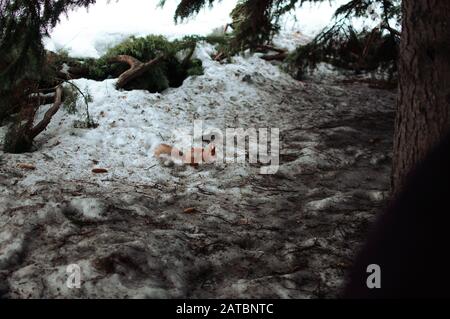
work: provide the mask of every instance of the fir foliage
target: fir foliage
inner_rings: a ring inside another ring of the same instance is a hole
[[[46,84],[58,84],[48,77],[53,77],[54,71],[48,66],[46,54],[42,40],[56,25],[63,14],[67,14],[69,10],[79,7],[87,7],[96,0],[0,0],[0,123],[9,118],[14,120],[6,134],[4,150],[15,153],[29,151],[32,146],[32,139],[30,135],[30,126],[33,122],[34,116],[39,105],[39,101],[30,97],[39,93],[39,89]]]
[[[401,15],[400,0],[348,0],[348,2],[337,9],[334,22],[314,38],[312,42],[305,46],[299,47],[296,51],[288,60],[290,70],[294,70],[299,78],[309,69],[314,68],[318,62],[328,62],[340,67],[358,71],[372,71],[379,68],[388,70],[391,75],[395,74],[397,67],[397,59],[400,34],[392,24],[400,24]],[[248,49],[255,50],[266,44],[270,44],[273,36],[279,29],[280,18],[307,2],[317,3],[330,0],[240,0],[232,13],[232,26],[233,30],[229,44],[229,48],[223,51],[234,53]],[[175,20],[179,21],[198,13],[206,5],[212,6],[216,0],[181,0],[175,14]],[[375,27],[358,31],[353,28],[353,18],[364,18],[374,21]]]
[[[400,1],[392,0],[352,0],[337,9],[335,13],[335,22],[317,35],[311,42],[304,46],[300,46],[288,59],[289,68],[297,78],[302,78],[308,70],[314,69],[318,63],[323,62],[329,63],[335,66],[359,72],[372,72],[378,70],[388,71],[390,81],[395,77],[397,70],[397,61],[399,52],[400,34],[390,23],[399,25],[401,17],[400,12]],[[363,18],[375,22],[375,27],[357,31],[352,24],[354,18]]]
[[[147,62],[159,56],[164,56],[163,60],[155,65],[147,72],[142,76],[137,79],[132,81],[127,87],[127,89],[143,89],[153,92],[160,92],[170,87],[177,87],[181,86],[185,79],[191,75],[199,75],[203,74],[203,69],[201,61],[191,58],[194,52],[199,39],[195,37],[186,37],[180,40],[170,41],[162,36],[150,35],[146,37],[131,37],[118,45],[112,48],[103,56],[97,60],[92,59],[84,60],[89,70],[87,77],[98,80],[102,80],[110,77],[114,78],[119,76],[129,68],[128,65],[113,63],[109,62],[111,58],[120,55],[129,55],[143,62]]]
[[[38,81],[41,77],[41,71],[44,64],[45,56],[45,52],[42,41],[43,37],[48,36],[51,29],[56,26],[63,14],[67,14],[69,10],[82,6],[86,7],[95,2],[95,0],[57,0],[53,1],[43,0],[0,0],[0,90],[9,90],[12,86],[25,80]]]

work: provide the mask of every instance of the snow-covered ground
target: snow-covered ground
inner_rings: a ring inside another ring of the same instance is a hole
[[[205,65],[205,75],[187,78],[182,87],[155,94],[142,91],[117,91],[114,86],[115,80],[102,81],[76,80],[77,86],[91,93],[90,113],[99,126],[95,129],[75,128],[74,122],[83,118],[83,103],[79,104],[79,114],[71,115],[61,109],[46,131],[37,138],[38,152],[17,155],[0,153],[0,293],[12,297],[260,297],[307,298],[336,296],[342,283],[344,272],[361,240],[368,223],[383,203],[389,184],[390,155],[395,93],[370,88],[361,84],[297,82],[274,65],[254,56],[236,56],[233,63],[223,65],[210,59],[211,46],[199,46],[196,54]],[[161,142],[183,146],[195,120],[203,119],[205,128],[280,128],[280,168],[275,175],[260,175],[261,164],[233,163],[195,167],[166,165],[152,156],[152,149]],[[81,289],[68,289],[66,268],[72,264],[81,266]],[[107,169],[105,174],[93,174],[93,168]],[[27,170],[22,163],[34,165],[36,170]]]
[[[344,83],[331,72],[327,81],[298,82],[274,65],[254,55],[234,56],[233,63],[221,64],[209,58],[214,48],[207,44],[197,47],[196,56],[203,61],[205,75],[187,78],[182,87],[155,94],[143,91],[120,91],[115,88],[115,79],[99,82],[82,79],[73,82],[93,97],[88,109],[99,127],[85,130],[74,124],[84,118],[85,107],[80,100],[77,114],[69,114],[64,108],[58,112],[45,132],[37,137],[37,152],[18,155],[0,153],[0,297],[129,297],[199,297],[312,298],[337,296],[345,273],[370,221],[383,204],[388,189],[395,93],[371,88],[361,83]],[[70,50],[73,55],[98,56],[108,46],[127,34],[163,33],[168,36],[210,32],[211,14],[203,13],[188,25],[175,26],[170,22],[172,9],[152,15],[154,2],[146,0],[112,2],[108,7],[100,2],[87,13],[80,9],[55,29],[47,45]],[[280,166],[275,175],[260,175],[261,164],[225,163],[196,167],[175,165],[156,159],[152,151],[160,142],[187,147],[195,119],[202,120],[206,131],[212,128],[278,128],[280,132]],[[281,45],[291,47],[307,38],[301,24],[310,19],[324,21],[331,9],[284,30],[278,40]],[[73,263],[81,267],[81,289],[70,289],[66,284],[70,274],[67,267]],[[222,1],[213,14],[219,25],[224,24],[233,1]],[[143,6],[133,17],[129,8],[131,1]],[[93,173],[95,168],[107,170],[102,174]],[[0,141],[7,128],[2,126],[0,133]],[[39,116],[43,115],[48,106],[40,109]]]

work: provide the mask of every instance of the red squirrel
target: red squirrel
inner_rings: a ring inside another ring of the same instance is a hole
[[[204,148],[196,147],[191,147],[188,151],[184,152],[179,149],[167,144],[160,144],[155,148],[154,153],[155,157],[159,158],[164,155],[168,156],[173,160],[181,161],[183,164],[187,164],[193,166],[197,166],[202,163],[211,163],[215,161],[216,157],[216,148],[214,144],[210,144]]]

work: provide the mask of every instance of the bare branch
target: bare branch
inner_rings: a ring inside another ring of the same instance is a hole
[[[30,132],[29,136],[31,140],[33,139],[43,131],[44,131],[50,122],[53,116],[56,114],[60,107],[62,103],[62,96],[63,90],[61,86],[56,87],[55,101],[53,105],[45,114],[43,119],[35,126],[30,130]]]
[[[145,63],[143,63],[137,59],[131,56],[125,55],[120,55],[109,59],[109,62],[114,63],[114,62],[125,63],[129,65],[130,69],[121,74],[117,81],[116,88],[123,88],[131,81],[146,72],[149,68],[158,63],[164,58],[164,56],[160,56],[156,58]]]

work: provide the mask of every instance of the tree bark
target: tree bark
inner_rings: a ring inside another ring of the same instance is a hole
[[[450,127],[450,1],[436,0],[404,0],[402,4],[403,16],[403,26],[400,50],[399,73],[399,92],[394,141],[394,152],[392,178],[392,188],[394,193],[399,193],[410,171],[444,136]]]

